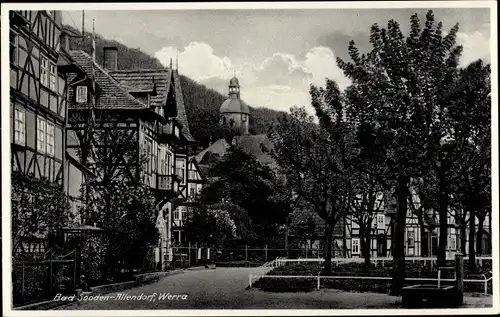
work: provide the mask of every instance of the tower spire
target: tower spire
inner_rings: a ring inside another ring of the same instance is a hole
[[[170,58],[170,69],[172,69],[172,58]]]
[[[176,69],[178,72],[179,64],[179,55],[177,52],[176,59]]]

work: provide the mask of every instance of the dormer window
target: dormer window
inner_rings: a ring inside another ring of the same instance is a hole
[[[79,103],[87,103],[87,86],[77,86],[76,91],[76,102]]]

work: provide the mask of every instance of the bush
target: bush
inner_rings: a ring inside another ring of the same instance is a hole
[[[268,292],[308,292],[314,290],[316,286],[316,280],[311,278],[312,279],[304,278],[261,278],[253,284],[255,287]]]

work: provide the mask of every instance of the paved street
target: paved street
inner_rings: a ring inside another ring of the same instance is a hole
[[[185,271],[179,274],[163,278],[159,282],[123,291],[128,295],[146,295],[166,293],[173,295],[187,295],[187,299],[166,299],[160,300],[157,296],[155,301],[151,302],[147,300],[105,300],[81,301],[60,307],[56,309],[83,309],[87,310],[100,309],[214,309],[286,309],[371,308],[398,308],[400,299],[383,294],[367,293],[354,293],[335,290],[325,290],[302,293],[270,293],[257,290],[244,290],[248,283],[248,275],[253,272],[265,273],[264,268],[216,268],[218,269]],[[488,307],[491,303],[491,297],[466,297],[465,302],[465,307]],[[119,293],[113,293],[107,295],[114,296]]]

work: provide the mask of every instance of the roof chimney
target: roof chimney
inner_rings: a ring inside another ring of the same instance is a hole
[[[117,47],[105,47],[103,48],[104,54],[104,68],[108,70],[109,71],[116,71],[117,69],[117,65],[118,59],[117,54],[118,56],[118,51]]]
[[[70,36],[67,32],[63,30],[60,36],[61,46],[65,52],[70,52]]]

